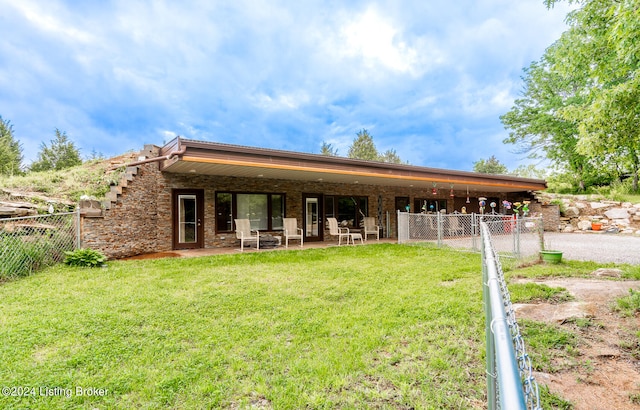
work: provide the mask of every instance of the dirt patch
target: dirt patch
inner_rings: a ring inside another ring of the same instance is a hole
[[[637,333],[640,329],[640,317],[623,318],[613,311],[612,307],[615,299],[629,294],[629,289],[640,290],[640,281],[618,281],[583,279],[563,279],[541,280],[532,281],[554,287],[563,287],[575,297],[574,301],[561,304],[513,304],[517,317],[542,322],[559,324],[563,326],[574,326],[570,329],[579,334],[580,342],[578,347],[579,353],[575,363],[566,370],[551,374],[536,372],[535,376],[539,383],[547,385],[551,392],[558,394],[575,405],[575,410],[600,409],[615,409],[619,410],[640,409],[640,359]],[[595,325],[584,328],[575,327],[573,323],[576,318],[588,318]],[[517,280],[521,283],[526,280]]]

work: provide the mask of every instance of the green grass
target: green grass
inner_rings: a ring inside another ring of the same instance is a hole
[[[528,346],[528,352],[530,356],[534,370],[542,371],[553,373],[569,368],[574,364],[575,360],[579,353],[577,349],[579,339],[577,335],[556,325],[547,324],[524,319],[518,321],[522,335]]]
[[[72,389],[71,397],[0,397],[0,408],[202,408],[268,406],[275,408],[480,408],[485,403],[484,322],[482,311],[479,256],[427,247],[385,244],[367,246],[230,255],[203,258],[113,262],[103,269],[72,268],[60,265],[33,276],[0,285],[0,379],[3,385]],[[74,395],[76,387],[106,389],[104,397]]]
[[[525,266],[517,266],[517,264],[507,264],[503,265],[506,279],[517,278],[541,278],[564,277],[578,277],[585,278],[592,277],[591,273],[599,268],[617,268],[622,270],[621,279],[640,280],[640,265],[621,264],[619,265],[611,263],[604,264],[595,262],[570,260],[564,260],[558,264],[550,264],[536,263]],[[600,279],[607,279],[616,280],[616,279],[604,277]]]
[[[629,295],[616,300],[615,310],[619,312],[626,317],[632,317],[640,314],[640,291],[635,291],[632,289],[629,290]]]
[[[103,198],[110,188],[110,184],[118,183],[122,170],[111,171],[109,161],[102,161],[94,160],[75,167],[56,171],[30,172],[23,175],[5,176],[0,176],[0,187],[27,193],[41,194],[44,198],[30,198],[33,202],[45,205],[49,204],[46,199],[51,197],[63,199],[72,202],[76,202],[84,195],[99,198]],[[62,211],[66,209],[56,209]]]
[[[548,285],[535,283],[513,283],[508,285],[511,301],[514,303],[532,303],[536,302],[559,303],[565,302],[574,299],[565,289],[560,287],[556,288],[549,287]]]

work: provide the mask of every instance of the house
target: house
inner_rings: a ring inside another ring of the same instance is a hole
[[[375,216],[385,237],[396,237],[396,211],[461,212],[464,206],[468,213],[479,211],[478,198],[483,197],[500,205],[502,200],[519,201],[532,198],[532,192],[547,188],[544,180],[458,171],[251,147],[185,139],[178,137],[162,147],[147,145],[141,153],[140,160],[129,165],[119,184],[112,187],[99,213],[82,213],[82,246],[101,250],[111,258],[178,249],[228,247],[238,246],[234,231],[234,218],[250,219],[252,228],[276,234],[282,230],[284,217],[295,217],[304,230],[305,242],[327,240],[326,217],[336,217],[343,225],[359,227],[364,216]]]

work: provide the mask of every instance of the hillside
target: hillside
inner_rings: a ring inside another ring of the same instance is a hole
[[[126,164],[136,160],[138,153],[130,152],[109,159],[88,161],[79,166],[59,171],[35,172],[30,172],[24,175],[6,177],[0,175],[0,217],[8,217],[13,216],[8,208],[22,208],[15,216],[20,216],[48,211],[50,205],[58,212],[73,209],[82,196],[94,199],[102,200],[112,185],[118,182]]]

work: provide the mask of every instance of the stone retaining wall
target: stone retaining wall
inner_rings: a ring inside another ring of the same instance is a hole
[[[634,204],[627,202],[621,202],[605,200],[586,196],[573,196],[545,194],[539,199],[546,202],[552,201],[561,204],[561,216],[559,222],[559,230],[563,232],[586,231],[592,230],[592,222],[598,222],[602,223],[602,231],[611,233],[634,234],[640,235],[640,204]]]

